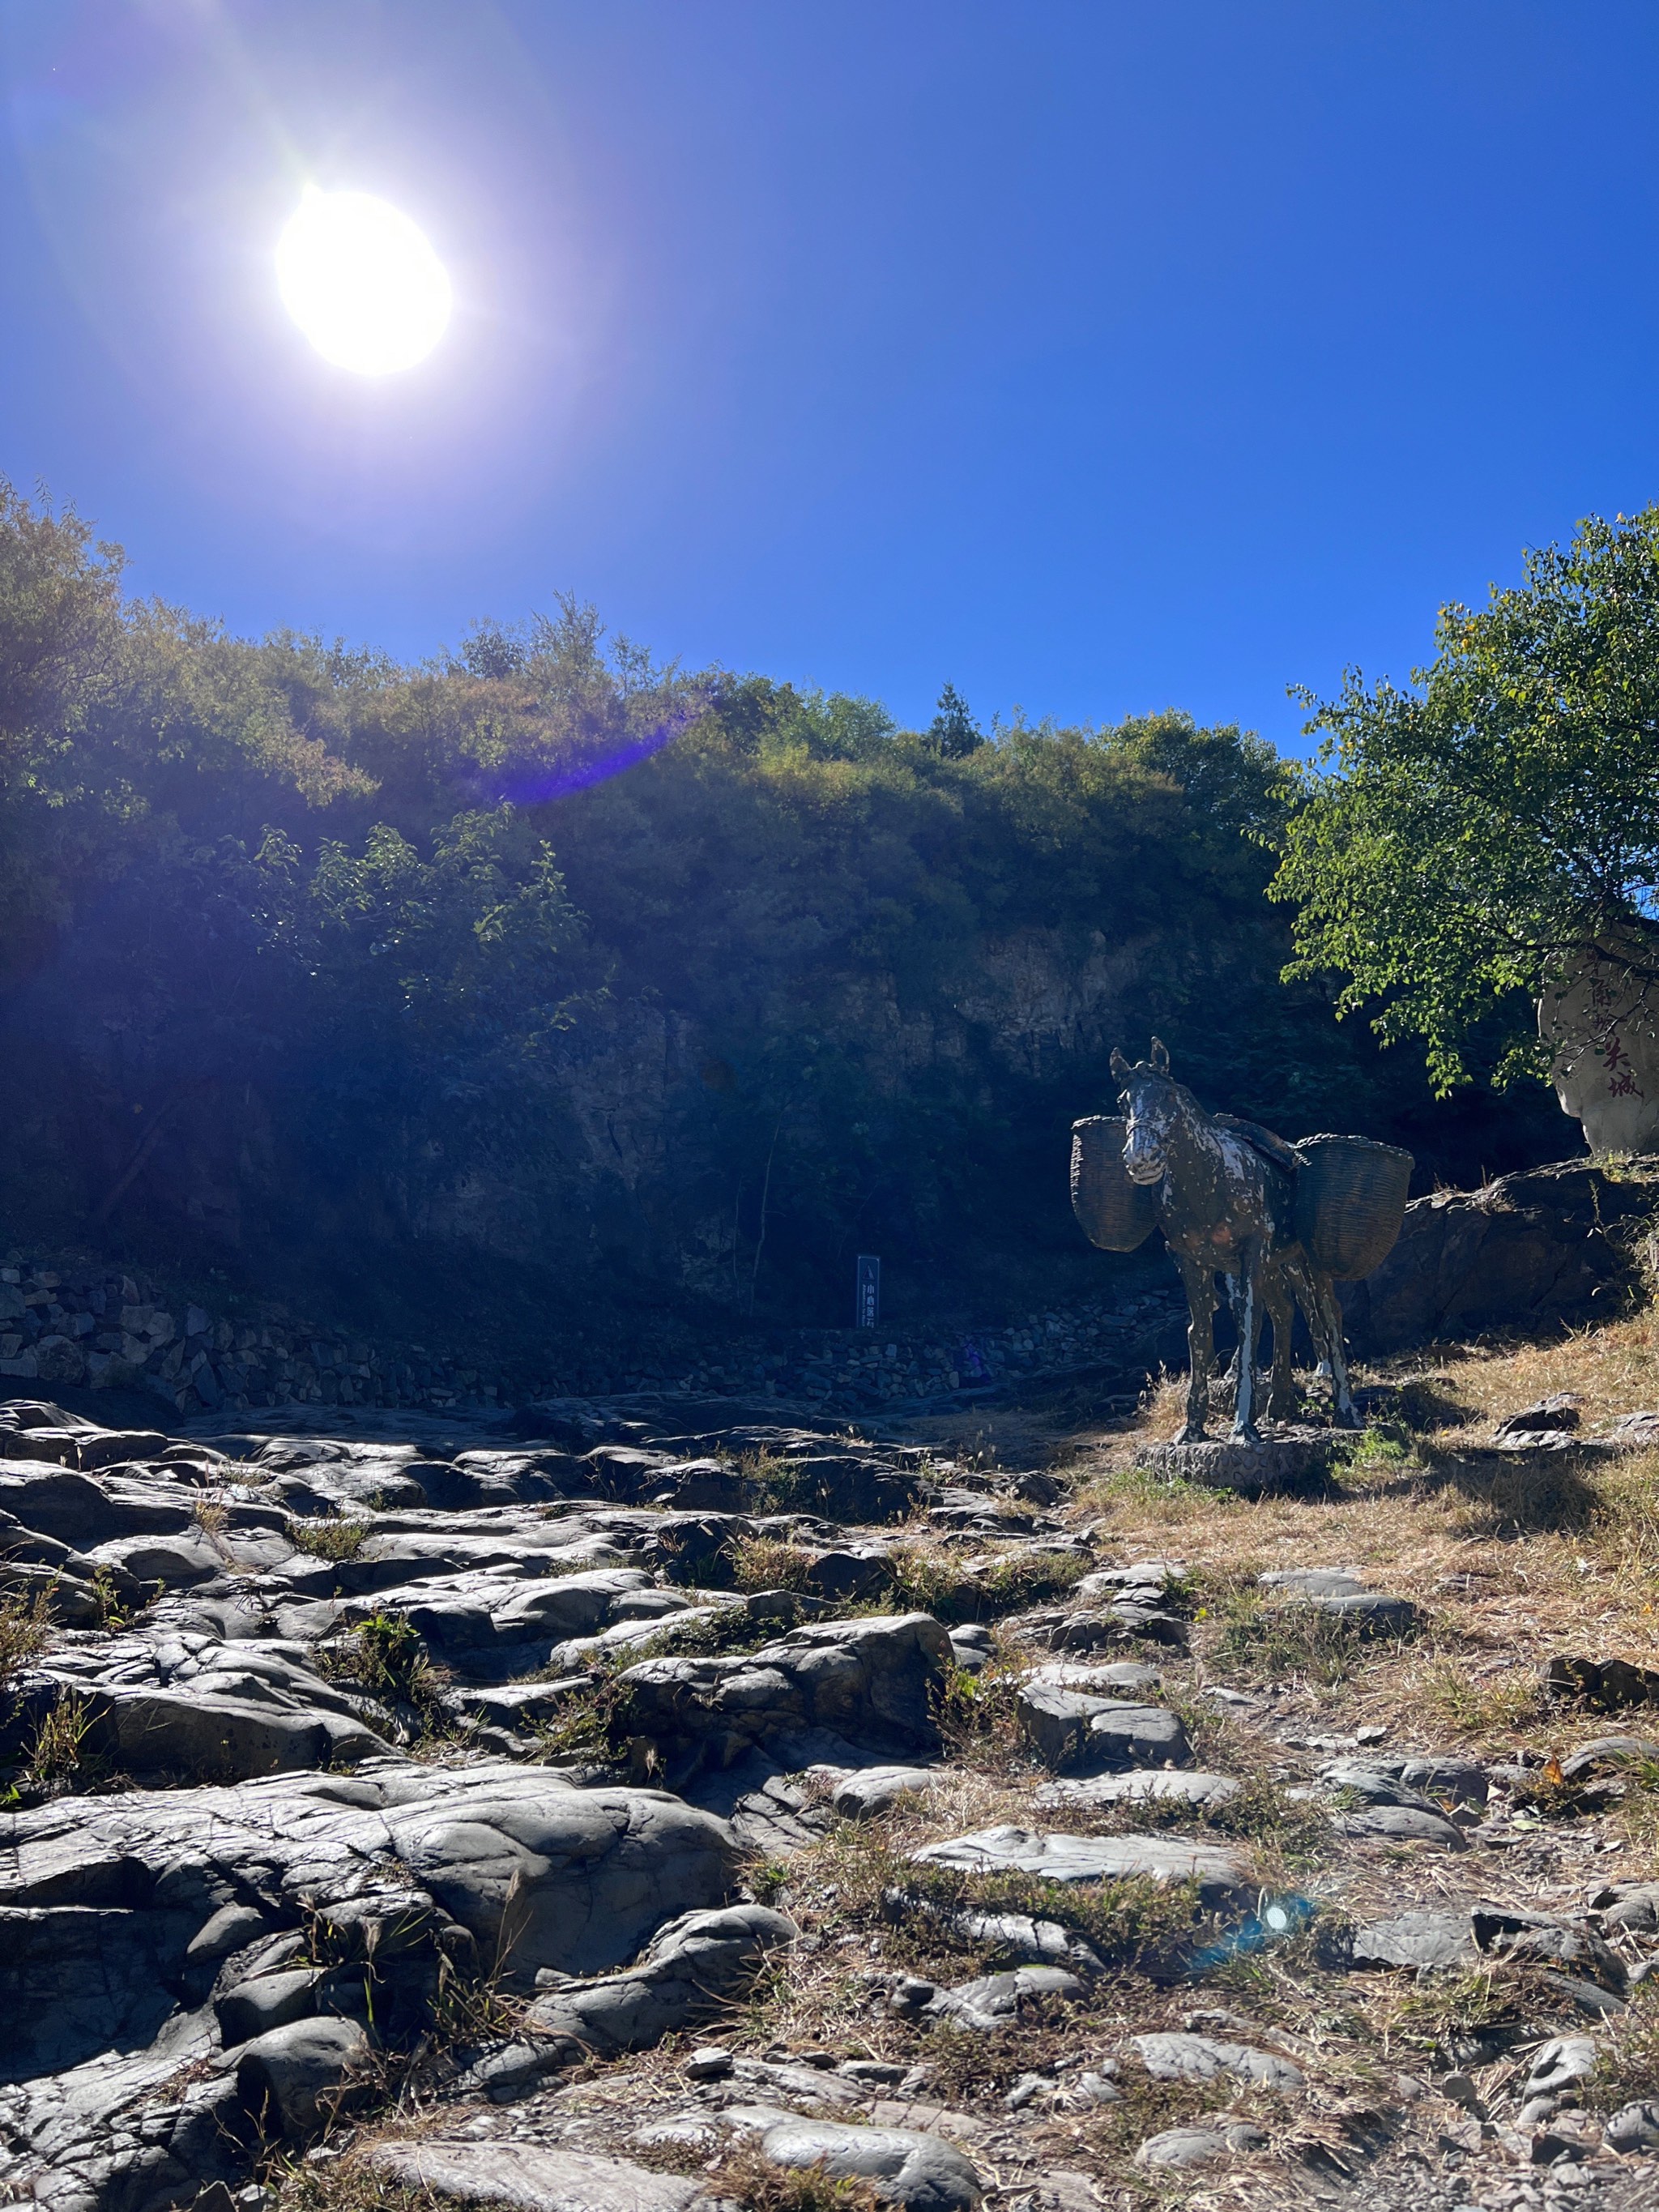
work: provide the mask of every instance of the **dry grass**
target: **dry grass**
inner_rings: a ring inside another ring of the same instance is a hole
[[[8,1685],[13,1676],[42,1654],[51,1640],[52,1626],[50,1614],[48,1589],[39,1589],[32,1593],[20,1592],[8,1595],[0,1604],[0,1689]]]
[[[1513,1339],[1487,1339],[1466,1346],[1435,1346],[1433,1352],[1434,1380],[1462,1412],[1465,1429],[1489,1429],[1496,1420],[1551,1395],[1570,1392],[1581,1398],[1581,1423],[1587,1431],[1619,1414],[1659,1407],[1659,1310],[1651,1308],[1601,1327],[1565,1330],[1556,1340],[1531,1342]]]
[[[1196,1678],[1256,1686],[1308,1711],[1310,1726],[1382,1725],[1400,1743],[1443,1741],[1449,1734],[1495,1752],[1534,1747],[1561,1748],[1607,1727],[1606,1719],[1544,1698],[1536,1683],[1543,1661],[1561,1650],[1659,1664],[1659,1454],[1497,1453],[1488,1447],[1494,1420],[1547,1395],[1571,1390],[1583,1397],[1584,1425],[1659,1401],[1659,1317],[1649,1313],[1546,1344],[1436,1347],[1432,1372],[1395,1360],[1356,1378],[1392,1404],[1389,1423],[1360,1437],[1322,1492],[1249,1499],[1162,1483],[1128,1465],[1136,1443],[1172,1432],[1181,1419],[1181,1389],[1169,1383],[1152,1396],[1137,1425],[1076,1438],[1070,1455],[1079,1509],[1125,1559],[1173,1557],[1193,1564],[1199,1608],[1192,1640]],[[1351,1568],[1374,1588],[1413,1598],[1425,1613],[1425,1629],[1413,1645],[1350,1644],[1322,1626],[1293,1627],[1255,1594],[1261,1571],[1299,1565]]]
[[[732,1586],[740,1592],[756,1592],[778,1589],[801,1591],[809,1589],[814,1554],[805,1547],[781,1539],[762,1535],[738,1536],[729,1548]]]

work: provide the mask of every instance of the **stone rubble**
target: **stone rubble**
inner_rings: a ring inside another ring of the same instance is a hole
[[[710,1353],[621,1361],[608,1348],[574,1349],[563,1376],[517,1375],[498,1363],[468,1359],[416,1345],[382,1345],[271,1311],[222,1313],[139,1274],[66,1261],[54,1265],[15,1251],[0,1268],[0,1383],[147,1391],[179,1413],[295,1407],[416,1407],[441,1412],[471,1407],[541,1406],[593,1424],[595,1437],[665,1400],[771,1400],[820,1413],[871,1413],[961,1401],[1029,1378],[1086,1376],[1098,1392],[1103,1376],[1131,1408],[1143,1383],[1175,1350],[1176,1296],[1164,1286],[1127,1297],[1101,1297],[948,1335],[896,1328],[760,1331]],[[644,1395],[645,1406],[603,1401]]]

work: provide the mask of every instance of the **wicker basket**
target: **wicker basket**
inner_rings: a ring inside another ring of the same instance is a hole
[[[1316,1267],[1340,1280],[1356,1280],[1370,1273],[1386,1258],[1399,1236],[1414,1160],[1406,1151],[1358,1137],[1323,1134],[1301,1139],[1294,1147],[1302,1162],[1296,1178],[1295,1222],[1297,1235]]]
[[[1099,1248],[1119,1252],[1133,1251],[1144,1242],[1158,1221],[1157,1185],[1141,1186],[1131,1181],[1121,1162],[1127,1126],[1122,1118],[1094,1116],[1073,1123],[1071,1164],[1071,1194],[1074,1212],[1089,1240]]]

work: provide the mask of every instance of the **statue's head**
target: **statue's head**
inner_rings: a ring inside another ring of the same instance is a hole
[[[1132,1182],[1147,1186],[1159,1181],[1166,1170],[1170,1133],[1180,1107],[1181,1091],[1170,1074],[1170,1054],[1162,1042],[1154,1036],[1147,1061],[1131,1064],[1115,1048],[1109,1067],[1120,1088],[1119,1104],[1127,1123],[1122,1164]]]

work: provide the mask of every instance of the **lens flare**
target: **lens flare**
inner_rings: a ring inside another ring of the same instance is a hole
[[[276,255],[278,287],[288,311],[320,355],[336,366],[364,376],[381,376],[413,367],[430,353],[448,325],[453,293],[447,273],[420,228],[400,210],[371,194],[310,189],[281,235]]]

